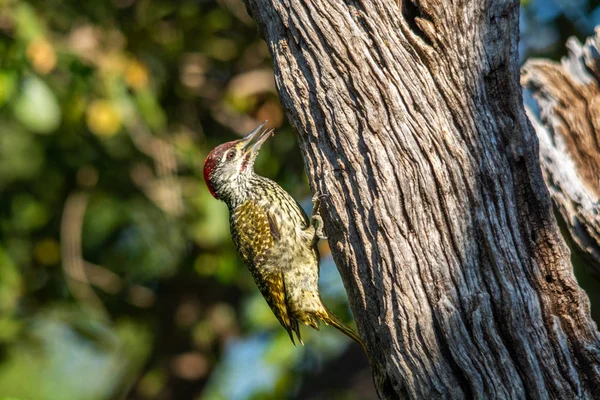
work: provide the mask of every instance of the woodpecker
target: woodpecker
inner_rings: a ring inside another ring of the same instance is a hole
[[[313,210],[310,220],[297,202],[274,181],[258,175],[254,171],[254,164],[262,145],[273,133],[273,129],[265,129],[266,120],[244,138],[219,145],[210,152],[204,163],[204,179],[211,194],[217,199],[226,203],[229,209],[232,239],[239,254],[249,269],[260,291],[276,317],[289,334],[291,341],[295,345],[294,332],[299,342],[303,344],[299,327],[299,322],[319,330],[319,321],[330,324],[365,348],[364,343],[355,331],[348,327],[323,304],[318,288],[319,268],[319,256],[317,245],[319,239],[326,239],[323,233],[319,207],[323,196],[318,194],[313,197]]]

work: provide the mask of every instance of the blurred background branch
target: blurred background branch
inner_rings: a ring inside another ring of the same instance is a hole
[[[108,312],[104,307],[102,302],[91,287],[85,269],[85,262],[82,255],[82,231],[84,215],[89,201],[88,195],[84,193],[80,192],[71,194],[66,200],[62,216],[61,227],[61,246],[62,262],[66,283],[71,293],[78,301],[100,313],[101,317],[108,318]]]

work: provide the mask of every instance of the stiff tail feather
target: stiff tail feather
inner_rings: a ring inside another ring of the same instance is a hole
[[[284,324],[284,328],[286,329],[293,344],[296,346],[296,343],[294,339],[294,333],[295,331],[298,340],[301,345],[304,346],[303,340],[302,340],[298,322],[294,320],[289,321],[291,322],[290,326],[285,326]]]
[[[332,312],[328,308],[323,305],[325,312],[320,315],[319,316],[322,321],[329,325],[331,325],[347,336],[349,337],[361,345],[365,353],[367,353],[366,346],[363,341],[357,333],[343,322]]]

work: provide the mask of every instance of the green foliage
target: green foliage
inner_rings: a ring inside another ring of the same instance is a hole
[[[275,123],[279,133],[266,145],[257,169],[279,181],[296,196],[308,195],[293,132],[283,124],[282,111],[273,88],[269,56],[241,2],[212,2],[152,0],[97,2],[4,0],[0,6],[0,395],[33,400],[137,398],[194,398],[201,394],[212,397],[203,387],[232,386],[228,353],[237,348],[247,358],[239,358],[248,367],[263,356],[278,384],[264,386],[260,373],[245,386],[245,398],[265,396],[285,397],[299,380],[293,371],[302,360],[302,350],[294,348],[265,303],[231,245],[227,207],[210,196],[202,180],[201,163],[214,145],[241,136],[265,118]],[[274,336],[274,341],[239,339],[253,334]]]
[[[23,78],[18,96],[12,103],[14,117],[28,130],[32,132],[46,134],[54,132],[59,126],[61,119],[61,110],[57,100],[54,94],[44,81],[34,76]]]
[[[25,335],[15,340],[5,356],[5,361],[0,367],[0,387],[6,395],[32,399],[76,399],[87,400],[106,398],[107,394],[118,394],[121,377],[131,369],[139,369],[149,350],[151,336],[147,329],[133,322],[125,320],[117,321],[109,326],[100,323],[81,312],[74,312],[55,308],[37,315],[26,324]]]

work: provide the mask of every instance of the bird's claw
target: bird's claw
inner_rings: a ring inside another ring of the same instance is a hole
[[[329,195],[328,194],[324,194],[319,191],[316,191],[312,198],[313,207],[313,211],[316,210],[317,210],[318,213],[318,210],[322,202],[322,199],[329,197]]]

